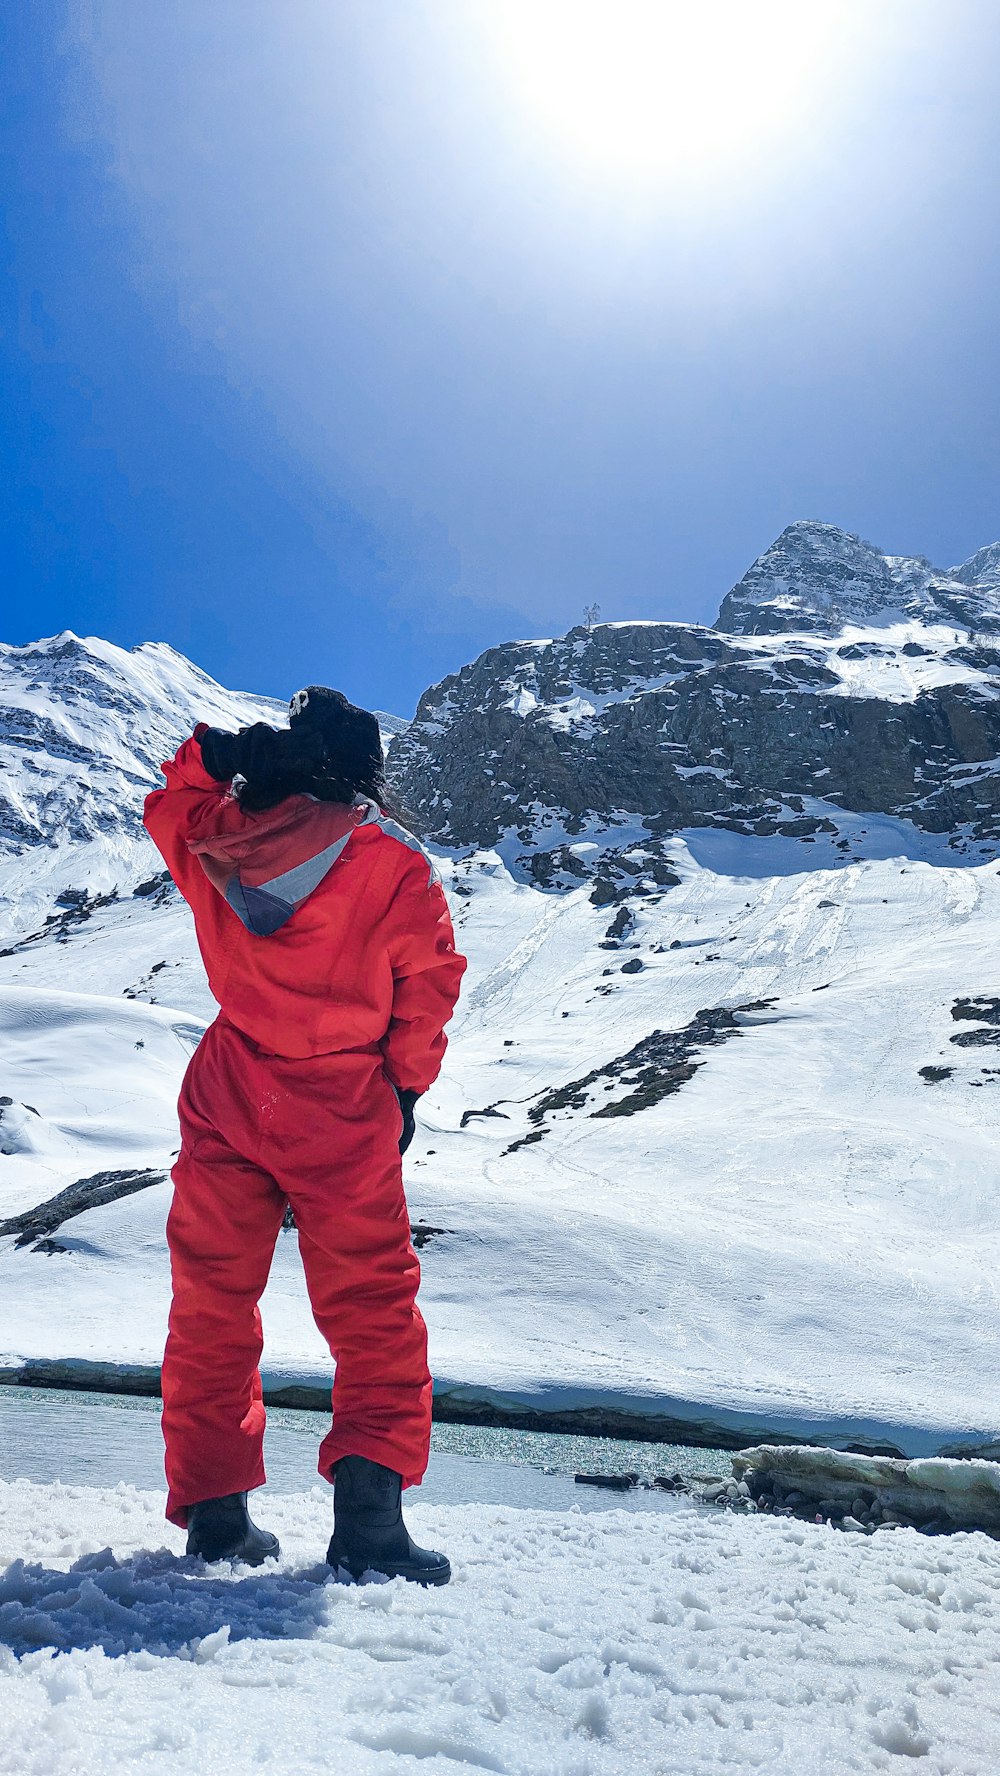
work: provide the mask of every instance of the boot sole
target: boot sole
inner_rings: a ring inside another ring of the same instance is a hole
[[[399,1578],[425,1586],[442,1586],[450,1582],[452,1575],[450,1564],[446,1562],[442,1567],[429,1569],[402,1562],[397,1563],[385,1562],[380,1564],[373,1560],[359,1561],[340,1556],[331,1543],[326,1556],[327,1564],[332,1568],[347,1571],[355,1582],[361,1582],[365,1573],[370,1572],[382,1577]]]
[[[201,1558],[206,1564],[231,1563],[238,1561],[243,1564],[253,1567],[261,1566],[269,1559],[280,1557],[280,1546],[276,1544],[273,1550],[251,1554],[243,1553],[238,1550],[229,1550],[209,1555],[200,1549],[187,1549],[186,1553],[191,1556]]]

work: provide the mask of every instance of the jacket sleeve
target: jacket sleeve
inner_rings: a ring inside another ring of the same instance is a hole
[[[182,744],[173,760],[165,762],[162,767],[166,782],[165,787],[148,795],[144,805],[144,826],[160,852],[175,882],[185,896],[188,884],[201,882],[204,874],[188,849],[187,838],[196,820],[210,802],[218,802],[229,788],[210,775],[202,760],[200,740],[207,727],[203,722],[196,727],[194,735]]]
[[[382,1043],[386,1075],[397,1089],[422,1094],[437,1078],[446,1048],[445,1027],[454,1010],[467,960],[455,950],[452,921],[444,893],[423,854],[413,853],[407,860],[388,910],[388,945],[393,978],[392,1014],[389,1029]]]

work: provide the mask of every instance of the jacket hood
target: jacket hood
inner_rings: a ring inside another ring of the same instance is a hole
[[[320,802],[306,795],[294,795],[269,810],[246,813],[233,796],[225,796],[196,823],[187,842],[190,851],[206,865],[213,864],[222,868],[208,871],[214,877],[219,873],[226,877],[237,872],[244,882],[262,883],[301,864],[348,834],[362,820],[365,810],[342,803]]]
[[[371,812],[371,804],[327,803],[296,795],[268,810],[246,813],[232,797],[221,798],[195,827],[187,842],[208,878],[250,932],[256,936],[268,937],[281,930],[297,909],[314,892],[344,852],[355,830]]]

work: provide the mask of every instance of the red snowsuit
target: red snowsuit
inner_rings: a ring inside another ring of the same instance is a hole
[[[351,808],[295,795],[263,813],[245,813],[202,764],[199,728],[164,768],[167,786],[146,798],[145,824],[191,909],[211,988],[222,1010],[193,1056],[180,1097],[181,1144],[167,1229],[174,1291],[162,1378],[169,1520],[184,1525],[189,1504],[264,1484],[259,1305],[287,1201],[293,1208],[312,1311],[336,1361],[333,1428],[321,1446],[318,1468],[325,1478],[345,1453],[363,1454],[419,1483],[429,1449],[431,1394],[424,1323],[415,1302],[420,1270],[412,1247],[398,1152],[401,1118],[394,1087],[423,1093],[438,1074],[466,960],[456,953],[448,907],[432,865],[415,840],[369,803]],[[295,909],[271,935],[255,935],[244,916],[255,895],[265,908],[279,892]],[[328,873],[300,900],[304,871],[318,854]]]

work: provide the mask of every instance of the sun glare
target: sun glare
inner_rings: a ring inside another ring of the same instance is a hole
[[[606,173],[633,178],[661,178],[686,167],[709,168],[756,152],[804,121],[821,93],[831,57],[841,50],[856,9],[850,0],[570,0],[494,0],[482,14],[522,105],[564,154]]]

